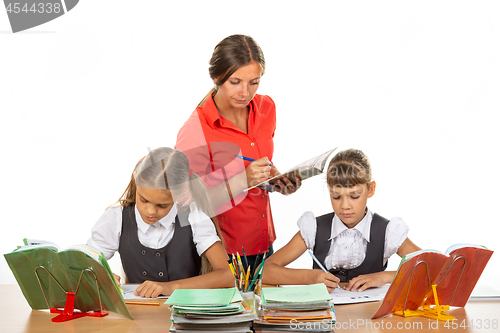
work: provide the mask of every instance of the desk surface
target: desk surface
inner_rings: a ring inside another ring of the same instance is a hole
[[[99,332],[145,332],[149,333],[162,332],[168,332],[170,313],[168,306],[164,305],[162,300],[160,306],[128,305],[134,320],[130,320],[114,313],[102,318],[85,317],[62,323],[53,323],[50,319],[56,315],[44,311],[31,310],[20,289],[17,285],[0,285],[0,294],[2,298],[0,305],[0,326],[2,332],[16,333],[25,332],[49,333],[66,332],[78,333]],[[419,317],[407,318],[391,316],[374,320],[369,319],[379,307],[380,302],[376,302],[346,305],[339,305],[335,307],[337,318],[336,332],[389,332],[399,329],[408,332],[453,332],[458,333],[481,332],[495,333],[500,332],[500,300],[478,301],[473,300],[468,303],[465,308],[454,308],[447,312],[457,318],[456,322],[445,325],[446,323]],[[461,327],[462,323],[466,325],[473,323],[475,327]]]

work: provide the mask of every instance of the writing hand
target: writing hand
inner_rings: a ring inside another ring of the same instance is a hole
[[[247,179],[247,183],[249,187],[256,185],[266,180],[270,177],[271,173],[271,168],[269,159],[266,157],[264,157],[251,162],[245,170]]]
[[[323,283],[324,283],[327,288],[328,291],[330,292],[337,288],[340,280],[337,277],[330,273],[326,273],[319,269],[312,269],[308,280],[308,284]]]

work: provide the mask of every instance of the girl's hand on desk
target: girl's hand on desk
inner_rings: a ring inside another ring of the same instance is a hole
[[[337,288],[339,282],[339,278],[330,273],[326,273],[319,269],[314,269],[310,271],[309,279],[307,284],[309,284],[324,283],[328,290],[330,292]]]
[[[385,272],[371,273],[373,274],[360,275],[350,280],[348,284],[344,289],[348,291],[356,291],[356,290],[360,292],[372,287],[379,287],[391,282],[393,275],[394,277],[394,272],[389,272],[383,271]]]
[[[173,287],[171,282],[163,282],[145,281],[134,291],[134,295],[143,297],[148,298],[156,298],[160,295],[170,295],[176,287]]]
[[[121,277],[118,275],[114,273],[113,274],[113,275],[115,279],[119,286],[120,284],[121,286]]]

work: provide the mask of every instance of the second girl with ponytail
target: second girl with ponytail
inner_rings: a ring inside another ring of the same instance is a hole
[[[231,287],[233,283],[232,275],[227,263],[227,256],[222,245],[216,221],[209,218],[213,216],[203,183],[196,174],[190,171],[188,159],[181,151],[169,148],[158,148],[153,150],[136,164],[128,186],[116,205],[107,209],[92,229],[92,235],[87,243],[99,249],[109,260],[118,250],[129,283],[143,283],[136,289],[136,294],[145,297],[154,297],[171,294],[176,288],[212,288]]]

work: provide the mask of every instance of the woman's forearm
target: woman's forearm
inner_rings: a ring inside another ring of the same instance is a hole
[[[207,189],[208,195],[212,208],[214,211],[231,200],[233,198],[242,193],[247,187],[247,182],[246,173],[242,172],[234,176],[226,181],[214,186],[208,187]]]

